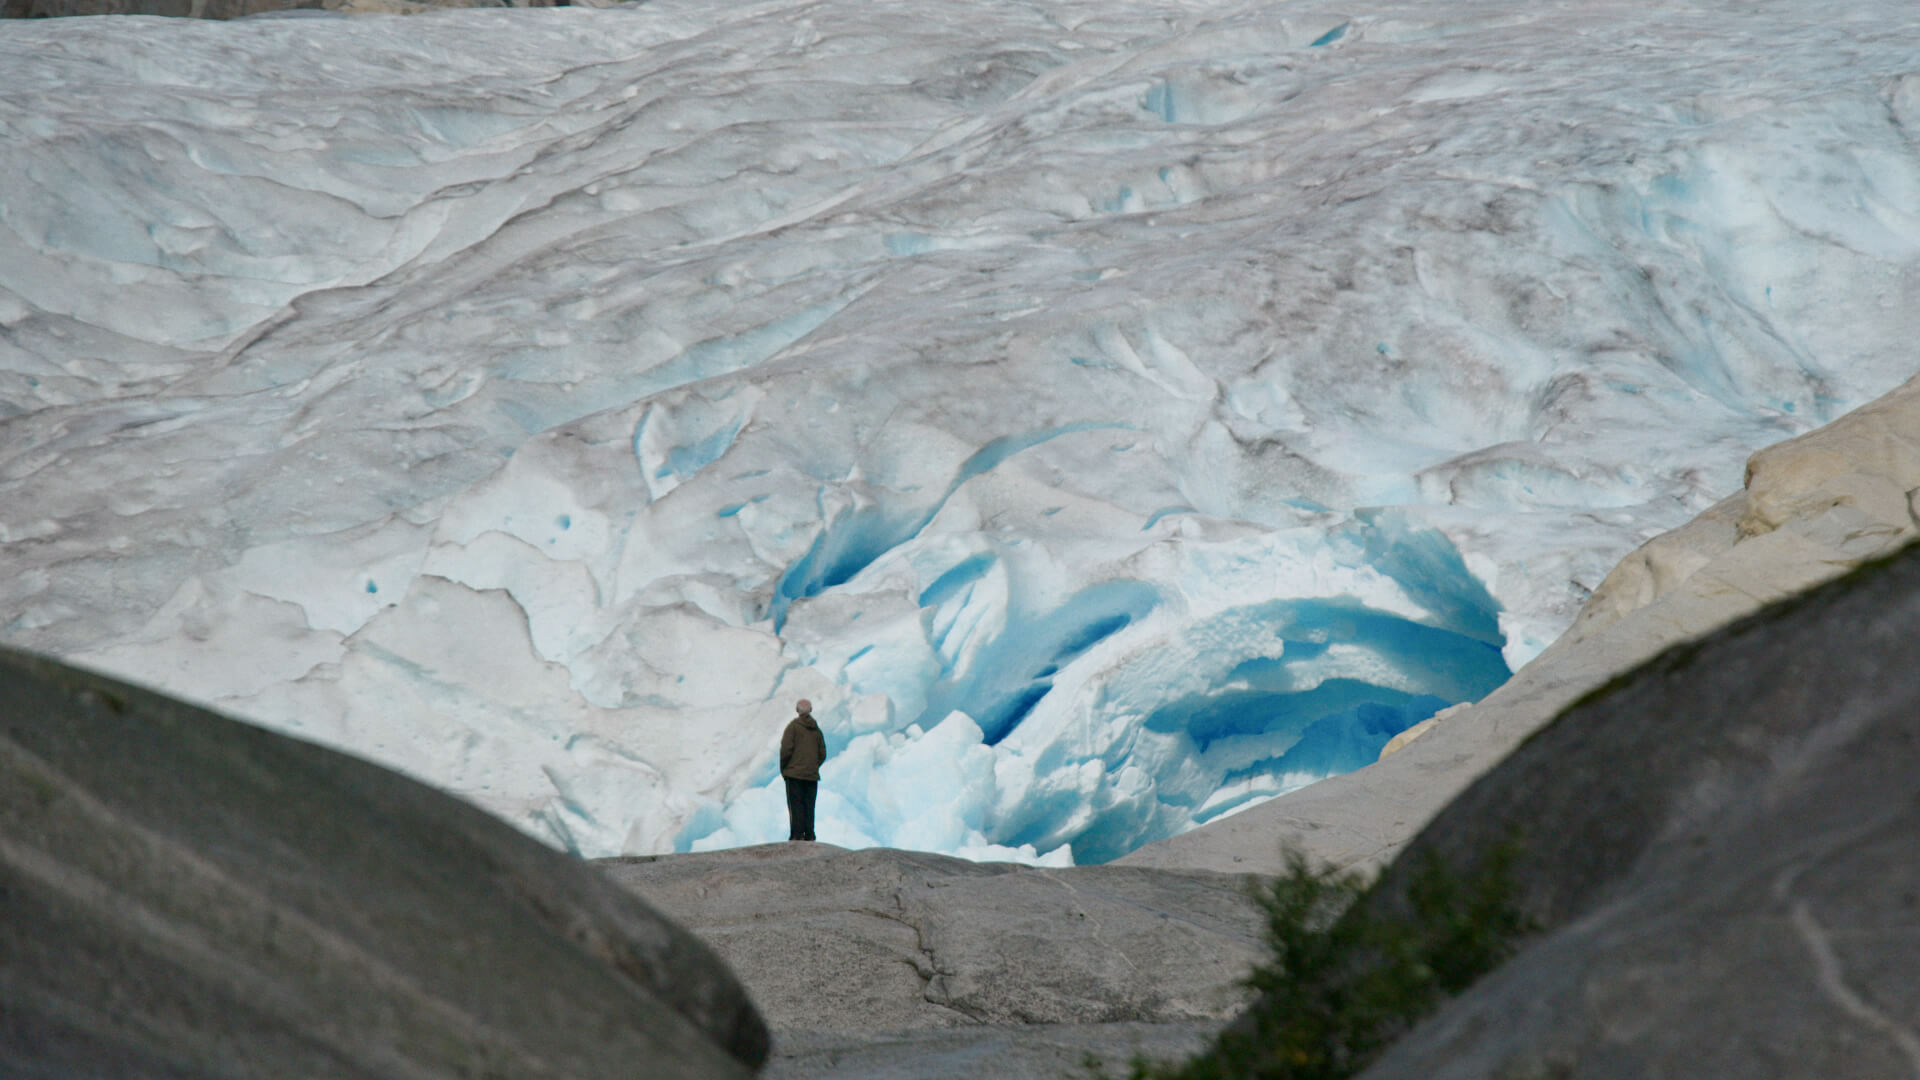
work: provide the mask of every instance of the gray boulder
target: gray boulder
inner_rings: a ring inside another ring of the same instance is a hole
[[[1408,865],[1430,850],[1456,866],[1470,865],[1509,833],[1523,844],[1520,901],[1548,932],[1408,1036],[1363,1075],[1369,1080],[1606,1080],[1794,1077],[1871,1080],[1920,1075],[1920,545],[1658,657],[1578,703],[1452,802],[1387,871],[1377,897],[1399,896]]]
[[[767,1056],[768,1033],[739,984],[707,947],[580,861],[550,850],[473,807],[382,768],[47,660],[0,650],[0,1058],[7,1078],[134,1077],[332,1078],[543,1077],[746,1078]]]

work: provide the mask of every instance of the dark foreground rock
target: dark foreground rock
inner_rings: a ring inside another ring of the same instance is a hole
[[[476,809],[380,767],[216,716],[165,697],[26,655],[0,650],[0,1072],[10,1079],[92,1077],[374,1078],[533,1077],[745,1078],[767,1055],[767,1032],[737,982],[708,948],[581,862],[549,850]]]
[[[1471,864],[1508,834],[1521,840],[1520,900],[1547,931],[1511,961],[1402,1040],[1364,1075],[1369,1080],[1608,1080],[1785,1077],[1872,1080],[1920,1075],[1920,546],[1661,655],[1576,705],[1446,807],[1388,871],[1378,896],[1394,897],[1411,864],[1429,850],[1456,865]]]
[[[781,844],[703,854],[609,860],[595,864],[709,941],[738,973],[776,1031],[769,1076],[782,1080],[821,1076],[927,1080],[949,1077],[1055,1077],[1072,1074],[1089,1051],[1120,1067],[1135,1051],[1164,1059],[1192,1052],[1247,1000],[1239,982],[1261,954],[1262,916],[1242,875],[1110,867],[1043,869],[884,849],[849,851],[820,844]]]

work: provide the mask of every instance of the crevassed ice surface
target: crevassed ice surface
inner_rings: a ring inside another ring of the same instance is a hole
[[[653,0],[639,7],[197,22],[105,17],[0,27],[0,636],[406,769],[585,855],[716,847],[785,836],[773,747],[794,698],[812,697],[830,738],[819,837],[1000,858],[1096,861],[1373,757],[1386,737],[1445,704],[1479,697],[1552,639],[1620,555],[1738,487],[1748,452],[1826,421],[1911,375],[1920,325],[1920,40],[1908,2],[1542,0],[1220,3],[1137,0]]]

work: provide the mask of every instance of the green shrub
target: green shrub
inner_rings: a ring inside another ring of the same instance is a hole
[[[1518,846],[1509,842],[1498,846],[1464,879],[1429,852],[1408,877],[1401,914],[1390,914],[1384,897],[1370,896],[1360,875],[1313,868],[1302,854],[1289,852],[1286,871],[1260,894],[1271,957],[1245,980],[1259,994],[1255,1003],[1205,1054],[1179,1066],[1134,1061],[1131,1080],[1336,1080],[1358,1074],[1420,1019],[1508,958],[1530,926],[1517,908],[1512,873]]]

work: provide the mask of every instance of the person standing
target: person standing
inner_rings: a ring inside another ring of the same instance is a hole
[[[796,703],[796,716],[784,729],[780,749],[780,768],[785,782],[790,824],[790,841],[814,841],[814,815],[820,768],[827,756],[824,736],[811,714],[811,702],[803,698]]]

